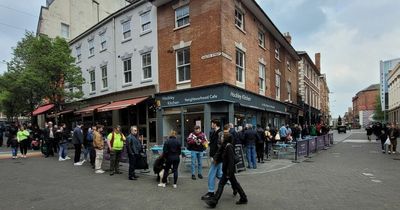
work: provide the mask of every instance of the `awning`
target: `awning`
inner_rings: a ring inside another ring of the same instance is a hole
[[[54,106],[54,104],[49,104],[39,107],[34,111],[33,110],[32,116],[36,116],[45,112],[53,108]]]
[[[73,112],[75,110],[67,110],[57,113],[57,115],[61,115]]]
[[[107,105],[107,103],[103,103],[105,104],[101,104],[89,106],[81,109],[74,112],[76,114],[89,114],[93,112],[94,111],[99,108]]]
[[[147,99],[149,97],[140,97],[142,98],[137,98],[126,100],[114,102],[98,109],[98,112],[103,112],[107,111],[123,109],[129,106],[135,105]]]

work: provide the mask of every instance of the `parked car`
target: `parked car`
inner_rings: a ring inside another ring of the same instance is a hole
[[[345,125],[339,125],[341,126],[338,125],[337,127],[338,133],[342,133],[340,132],[346,133],[347,128],[346,127]]]

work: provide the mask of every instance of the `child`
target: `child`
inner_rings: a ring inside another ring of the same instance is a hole
[[[10,147],[11,145],[12,153],[12,159],[16,159],[17,157],[18,146],[18,142],[16,138],[14,137],[11,138],[11,136],[7,142],[7,147]]]

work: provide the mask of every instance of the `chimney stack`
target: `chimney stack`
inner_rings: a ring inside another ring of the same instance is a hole
[[[289,32],[287,32],[283,34],[286,39],[289,43],[290,45],[291,43],[292,37],[291,37]]]
[[[320,63],[321,55],[320,53],[315,53],[315,64],[319,72],[321,72],[321,67]]]

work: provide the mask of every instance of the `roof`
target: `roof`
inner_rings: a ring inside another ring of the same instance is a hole
[[[320,71],[317,67],[314,62],[309,56],[307,52],[303,51],[297,51],[297,53],[300,57],[303,56],[307,59],[310,64],[318,74],[319,77],[321,75]]]
[[[54,107],[54,104],[46,104],[48,105],[41,106],[37,108],[37,109],[33,111],[32,116],[36,116],[46,112]]]
[[[370,85],[370,86],[366,88],[359,92],[367,91],[378,90],[380,89],[380,84],[372,84],[374,85]]]

